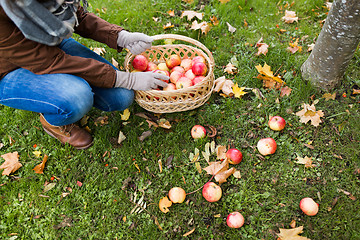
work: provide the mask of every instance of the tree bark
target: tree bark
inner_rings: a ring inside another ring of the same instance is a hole
[[[301,70],[303,79],[309,81],[314,85],[319,88],[327,91],[335,88],[341,82],[347,67],[355,52],[360,41],[360,0],[335,0],[333,3],[330,11],[324,25],[316,42],[313,50],[308,58],[302,65]]]

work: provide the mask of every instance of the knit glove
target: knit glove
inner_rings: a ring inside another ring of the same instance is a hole
[[[140,90],[145,91],[158,88],[158,86],[165,87],[169,84],[165,82],[161,80],[169,80],[169,77],[165,75],[157,73],[149,72],[136,72],[132,73],[119,71],[116,71],[117,76],[116,77],[116,81],[114,87],[118,87],[136,90]]]
[[[151,48],[152,43],[153,39],[149,36],[145,34],[136,32],[132,33],[129,32],[125,30],[121,30],[118,34],[117,44],[119,47],[126,48],[133,54],[135,55],[139,54],[143,52],[147,49]]]

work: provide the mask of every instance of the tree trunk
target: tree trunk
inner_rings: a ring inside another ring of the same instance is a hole
[[[355,52],[360,41],[360,0],[335,0],[333,3],[330,11],[312,52],[309,57],[304,63],[301,68],[302,75],[303,79],[308,80],[314,84],[317,87],[328,91],[335,88],[341,81],[348,65]]]

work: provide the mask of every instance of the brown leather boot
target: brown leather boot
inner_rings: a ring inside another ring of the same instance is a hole
[[[41,113],[40,115],[40,121],[44,130],[51,136],[57,138],[62,144],[68,143],[77,149],[86,149],[90,147],[93,143],[93,140],[91,135],[85,130],[81,128],[75,124],[73,124],[62,126],[54,126],[48,123],[45,119]]]

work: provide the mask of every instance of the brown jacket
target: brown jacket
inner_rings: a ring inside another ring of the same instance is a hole
[[[116,75],[115,70],[107,64],[94,60],[65,54],[62,50],[55,46],[49,46],[26,39],[22,33],[5,13],[0,6],[0,79],[10,72],[18,68],[22,68],[27,69],[37,74],[65,73],[76,75],[88,81],[91,85],[99,87],[110,88],[114,86]],[[115,24],[111,24],[91,13],[86,13],[83,8],[79,8],[77,14],[79,25],[75,28],[75,32],[81,36],[86,38],[90,38],[99,42],[107,44],[110,47],[121,51],[122,49],[117,46],[117,42],[118,32],[123,29]]]

